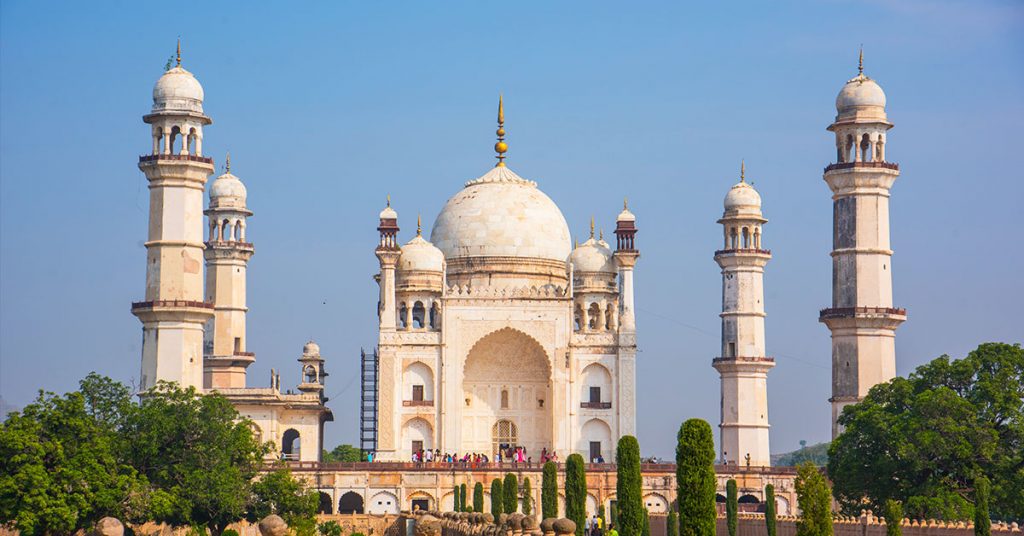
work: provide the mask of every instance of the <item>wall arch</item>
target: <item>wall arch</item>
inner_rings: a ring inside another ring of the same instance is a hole
[[[393,492],[381,491],[376,493],[372,496],[366,509],[367,514],[399,514],[399,503],[397,497]]]
[[[333,500],[329,494],[320,490],[319,495],[319,500],[318,513],[325,514],[333,514]]]
[[[787,498],[779,496],[775,496],[776,503],[776,507],[777,515],[792,515],[791,510],[790,504]]]
[[[576,448],[590,464],[594,462],[591,450],[591,443],[595,442],[600,443],[600,455],[604,458],[605,462],[612,460],[612,434],[610,426],[602,419],[594,418],[587,421],[581,429],[579,442]]]
[[[403,400],[414,400],[413,395],[413,386],[418,385],[423,386],[423,401],[434,401],[434,376],[431,367],[421,361],[415,361],[406,367],[403,373]]]
[[[362,514],[364,511],[364,501],[362,496],[358,493],[354,491],[348,491],[342,495],[339,499],[337,512],[340,514]]]
[[[433,426],[423,418],[416,417],[405,422],[402,427],[402,447],[411,456],[413,442],[418,441],[422,442],[422,449],[433,449]]]
[[[603,365],[599,363],[591,363],[582,370],[580,380],[580,402],[592,402],[590,395],[591,388],[596,387],[600,389],[600,398],[599,402],[611,402],[612,386],[612,376],[609,370]]]
[[[643,496],[643,504],[650,514],[666,514],[668,511],[668,500],[662,495],[654,493]]]

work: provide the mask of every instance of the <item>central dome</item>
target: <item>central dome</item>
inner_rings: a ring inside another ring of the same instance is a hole
[[[523,179],[506,167],[496,167],[480,178],[467,182],[465,188],[449,199],[434,223],[430,241],[443,252],[447,259],[466,257],[494,257],[499,256],[541,259],[565,262],[572,249],[568,225],[557,205],[532,182]]]

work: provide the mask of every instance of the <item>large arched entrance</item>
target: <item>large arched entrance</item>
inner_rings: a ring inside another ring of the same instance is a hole
[[[465,403],[461,428],[461,451],[485,453],[492,457],[500,445],[525,447],[529,455],[536,458],[543,448],[551,449],[551,369],[547,354],[538,342],[523,332],[510,328],[503,328],[481,338],[470,350],[465,361],[463,376],[463,388]]]

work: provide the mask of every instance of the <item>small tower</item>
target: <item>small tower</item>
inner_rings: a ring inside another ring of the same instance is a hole
[[[892,252],[889,237],[889,192],[899,173],[899,165],[885,161],[886,132],[892,128],[885,111],[886,97],[879,85],[863,74],[863,56],[861,52],[859,74],[845,84],[836,99],[837,117],[827,129],[835,133],[837,162],[825,168],[824,179],[833,193],[833,283],[832,306],[820,312],[820,321],[830,329],[832,336],[832,430],[834,439],[842,430],[837,421],[845,405],[860,401],[872,386],[895,377],[895,330],[906,318],[906,310],[893,307],[891,267]]]
[[[628,201],[624,200],[622,212],[617,216],[615,233],[617,244],[614,254],[619,270],[619,276],[621,280],[620,313],[619,327],[621,331],[634,332],[636,328],[634,308],[633,290],[633,273],[636,262],[640,255],[635,243],[635,236],[638,232],[635,215],[628,208]]]
[[[182,67],[179,42],[176,66],[163,74],[154,86],[152,111],[143,117],[143,121],[151,126],[152,153],[139,158],[139,167],[148,178],[150,199],[146,271],[146,288],[144,301],[132,303],[132,312],[143,324],[142,360],[140,390],[145,391],[161,380],[173,381],[184,387],[203,388],[203,325],[214,316],[213,305],[203,299],[203,196],[205,183],[214,170],[213,160],[202,155],[203,128],[213,122],[203,111],[203,89],[194,76]]]
[[[761,246],[762,225],[768,221],[761,214],[761,198],[754,188],[745,181],[745,166],[741,165],[741,180],[729,190],[724,202],[724,216],[717,222],[723,225],[725,248],[716,252],[714,258],[722,270],[723,309],[721,315],[722,354],[713,360],[713,367],[719,372],[721,380],[721,400],[720,445],[722,459],[728,464],[742,464],[756,466],[770,466],[770,458],[766,374],[774,365],[774,359],[765,356],[765,315],[763,297],[763,271],[772,254]]]
[[[390,196],[388,196],[386,207],[379,213],[379,224],[378,229],[380,238],[375,253],[380,263],[380,272],[378,276],[378,281],[380,289],[379,302],[379,323],[381,331],[394,331],[396,327],[395,268],[401,253],[397,240],[397,234],[399,230],[397,222],[398,214],[390,205]]]
[[[304,345],[302,355],[298,360],[302,368],[301,382],[298,386],[298,390],[304,393],[314,393],[320,396],[321,403],[325,403],[329,400],[324,396],[325,377],[329,375],[324,369],[324,361],[320,354],[320,346],[311,340]]]
[[[230,154],[225,160],[225,172],[211,183],[209,207],[206,211],[209,233],[204,254],[206,261],[206,301],[214,304],[214,318],[208,323],[205,335],[204,385],[207,389],[228,388],[244,388],[246,384],[246,369],[255,359],[254,354],[246,350],[247,278],[247,265],[254,252],[253,244],[246,240],[247,218],[253,214],[246,206],[247,192],[241,180],[230,172]]]

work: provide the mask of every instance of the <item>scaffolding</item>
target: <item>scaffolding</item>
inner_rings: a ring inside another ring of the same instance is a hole
[[[378,415],[378,396],[379,390],[378,381],[379,359],[376,348],[369,354],[361,348],[361,400],[360,423],[360,447],[363,461],[368,454],[376,451],[378,435],[377,425]]]

